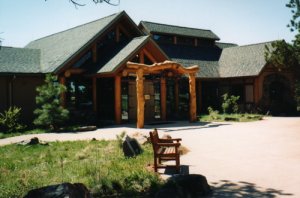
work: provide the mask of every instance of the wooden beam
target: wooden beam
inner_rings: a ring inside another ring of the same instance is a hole
[[[175,70],[180,74],[188,74],[197,72],[199,70],[199,66],[195,65],[196,66],[191,66],[186,68],[181,65],[181,64],[171,61],[165,61],[162,63],[155,63],[151,65],[148,65],[139,63],[127,62],[127,68],[132,69],[141,69],[145,71],[150,73],[156,71],[160,71],[170,69]]]
[[[97,112],[97,78],[95,77],[93,77],[92,87],[93,99],[93,110],[96,114]]]
[[[149,50],[143,49],[143,51],[148,58],[154,63],[158,63],[157,62],[154,56],[152,56],[152,54],[148,51]]]
[[[166,87],[166,81],[165,77],[161,77],[160,82],[160,88],[161,94],[160,92],[161,98],[161,118],[164,122],[166,119],[166,90],[167,92]]]
[[[195,78],[195,74],[189,74],[189,84],[190,100],[190,122],[195,122],[197,119],[196,110],[197,112],[196,95],[196,91]]]
[[[115,123],[117,124],[121,124],[121,77],[120,75],[116,75],[115,78],[115,83],[114,87],[115,95]]]
[[[144,64],[144,54],[142,50],[139,54],[139,62],[142,64]]]
[[[137,128],[143,128],[144,126],[144,106],[145,102],[144,95],[144,87],[143,70],[141,69],[139,69],[136,74],[137,78],[136,77],[136,82],[137,100]]]
[[[177,36],[174,36],[173,38],[173,42],[176,46],[177,42]]]
[[[198,92],[197,99],[197,106],[198,110],[197,108],[197,113],[200,114],[202,107],[202,84],[199,78],[198,80],[196,80],[197,85],[196,89],[197,87],[197,94]]]
[[[198,39],[196,37],[194,40],[194,45],[197,46],[198,46]]]
[[[122,30],[122,34],[123,32],[129,39],[131,36],[131,35],[120,23],[119,28],[121,32]]]

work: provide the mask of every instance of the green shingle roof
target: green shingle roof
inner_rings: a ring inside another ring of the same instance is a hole
[[[270,42],[264,43],[242,46],[232,47],[223,49],[219,62],[220,73],[220,77],[225,77],[223,78],[232,77],[255,76],[258,75],[266,64],[265,56],[264,55],[265,49],[265,45],[269,45],[272,43]]]
[[[219,66],[218,61],[207,61],[197,60],[179,59],[175,59],[177,58],[173,59],[172,60],[181,64],[186,67],[196,65],[198,65],[200,68],[201,69],[197,72],[196,77],[203,78],[218,78],[220,77],[219,72]]]
[[[25,48],[37,49],[41,49],[41,67],[43,72],[53,72],[64,65],[67,61],[73,57],[83,48],[89,44],[109,27],[110,24],[116,20],[126,12],[121,12],[98,20],[66,30],[31,42]]]
[[[148,33],[152,33],[169,34],[182,36],[193,37],[209,39],[216,40],[220,40],[220,38],[210,30],[206,30],[193,28],[183,27],[171,25],[155,23],[152,22],[142,21],[139,23],[145,28]]]
[[[116,55],[100,69],[97,73],[107,73],[112,72],[122,65],[128,61],[130,61],[128,59],[136,53],[150,38],[149,36],[140,36],[142,37],[137,37],[135,38],[129,43]]]
[[[2,46],[0,52],[0,72],[3,73],[41,73],[40,66],[40,50],[34,49],[18,48],[8,47]]]

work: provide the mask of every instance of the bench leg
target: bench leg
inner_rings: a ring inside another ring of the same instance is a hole
[[[154,171],[157,172],[158,171],[158,167],[156,166],[158,166],[157,162],[157,158],[155,156],[154,158]]]
[[[177,173],[180,173],[180,160],[179,156],[177,157],[176,158],[176,169]]]

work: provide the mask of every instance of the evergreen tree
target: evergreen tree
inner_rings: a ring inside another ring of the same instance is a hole
[[[265,55],[266,61],[277,67],[279,71],[283,69],[288,68],[292,70],[296,79],[294,87],[295,87],[295,95],[294,93],[296,104],[297,102],[297,106],[298,112],[300,109],[300,90],[299,92],[300,86],[300,0],[289,0],[289,3],[285,5],[291,10],[292,14],[292,18],[290,22],[287,26],[292,32],[297,31],[295,38],[291,44],[284,41],[284,40],[280,41],[276,41],[272,43],[272,47],[270,48],[266,47],[266,51]]]
[[[45,84],[42,85],[38,87],[37,88],[38,95],[36,97],[36,102],[39,107],[33,113],[37,115],[37,117],[34,121],[34,124],[40,126],[46,127],[50,129],[51,130],[56,130],[67,120],[69,115],[69,111],[61,106],[60,100],[60,96],[65,90],[66,92],[66,86],[62,85],[57,82],[57,77],[53,75],[49,74],[47,74],[45,80]]]

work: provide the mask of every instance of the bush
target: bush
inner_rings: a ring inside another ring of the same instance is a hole
[[[239,100],[240,96],[236,96],[232,95],[230,97],[230,95],[226,93],[227,94],[222,95],[223,99],[222,107],[223,111],[224,114],[229,113],[237,113],[239,109],[238,106],[237,101]]]
[[[60,96],[65,90],[66,92],[66,87],[62,85],[57,82],[57,77],[50,74],[48,74],[47,76],[46,74],[45,84],[37,88],[38,95],[36,97],[36,102],[40,107],[35,110],[34,112],[37,116],[38,117],[34,120],[34,124],[40,126],[46,127],[50,129],[51,130],[56,130],[68,119],[69,115],[69,111],[61,106],[60,101]]]
[[[7,133],[17,132],[24,129],[26,126],[19,123],[19,119],[21,114],[21,108],[16,107],[14,106],[15,107],[11,107],[7,110],[3,112],[5,113],[0,113],[0,129]]]
[[[219,115],[219,111],[215,110],[214,111],[212,107],[208,107],[209,119],[214,120],[218,120],[220,116]]]

